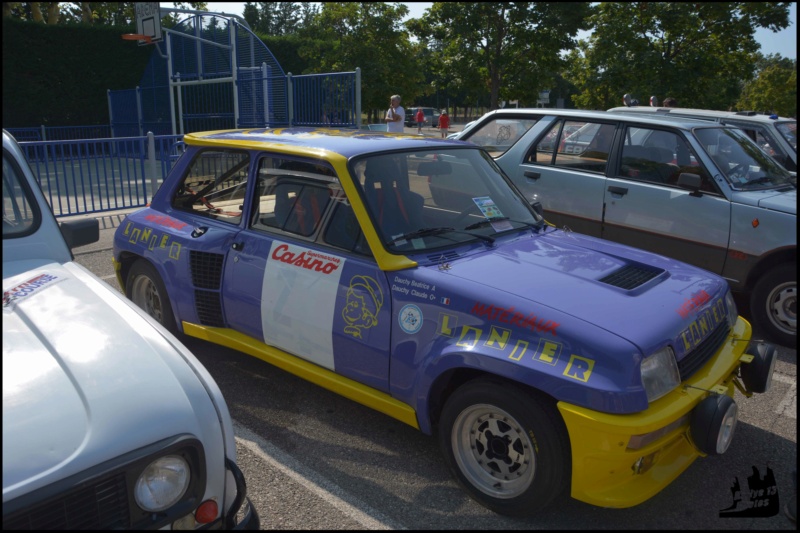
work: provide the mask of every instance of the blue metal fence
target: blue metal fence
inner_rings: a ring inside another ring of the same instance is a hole
[[[43,125],[39,127],[5,128],[10,133],[20,142],[27,141],[71,140],[86,139],[103,138],[111,136],[111,129],[109,125],[56,126],[45,126]]]
[[[151,135],[144,136],[68,141],[25,141],[20,144],[43,191],[57,217],[145,206],[159,185],[163,182],[181,151],[182,137],[173,135],[157,136]]]

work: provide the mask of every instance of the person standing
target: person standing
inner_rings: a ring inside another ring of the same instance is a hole
[[[666,97],[663,103],[663,107],[678,107],[676,99],[671,97]]]
[[[401,133],[404,132],[404,128],[405,112],[403,108],[400,104],[401,98],[399,95],[392,95],[390,103],[390,107],[387,111],[385,119],[387,123],[387,132],[397,132]]]
[[[419,109],[418,107],[415,117],[417,123],[418,129],[418,134],[422,134],[422,127],[425,121],[425,118],[424,113],[421,107]]]
[[[441,133],[441,138],[447,138],[450,122],[448,114],[446,110],[442,110],[439,119],[439,126]]]

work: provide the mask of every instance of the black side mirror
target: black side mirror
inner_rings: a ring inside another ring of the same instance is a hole
[[[99,223],[97,219],[92,218],[67,222],[61,222],[59,225],[62,235],[70,249],[99,241]]]
[[[543,207],[540,201],[536,200],[535,200],[531,202],[531,205],[534,211],[539,215],[543,217],[544,217],[543,212]]]

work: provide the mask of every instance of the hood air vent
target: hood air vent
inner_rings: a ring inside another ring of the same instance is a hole
[[[600,282],[626,290],[632,290],[640,286],[661,274],[663,270],[636,264],[630,264],[600,279]]]

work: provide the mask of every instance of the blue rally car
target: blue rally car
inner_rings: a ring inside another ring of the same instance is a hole
[[[737,423],[736,388],[747,397],[768,389],[776,356],[773,346],[751,343],[751,326],[739,316],[724,278],[659,255],[553,227],[528,203],[484,150],[465,142],[374,132],[290,128],[208,132],[185,135],[186,150],[148,207],[129,215],[115,233],[115,269],[127,295],[167,328],[243,351],[438,437],[446,461],[468,494],[487,507],[502,514],[525,515],[538,511],[566,491],[578,500],[605,507],[630,507],[653,497],[700,456],[725,453]]]

